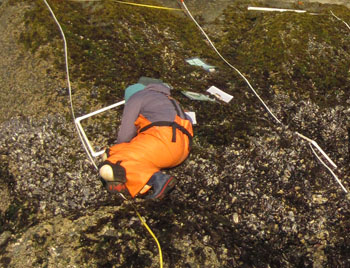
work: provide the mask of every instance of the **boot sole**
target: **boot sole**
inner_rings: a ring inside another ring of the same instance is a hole
[[[160,199],[164,198],[165,194],[167,193],[176,185],[177,181],[174,177],[171,177],[166,183],[163,188],[159,195],[156,196],[156,198]]]

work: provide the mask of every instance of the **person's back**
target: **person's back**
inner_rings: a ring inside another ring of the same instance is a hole
[[[121,125],[119,130],[118,135],[117,143],[128,142],[135,136],[136,136],[137,130],[134,123],[139,115],[141,114],[151,122],[164,121],[174,121],[177,114],[176,110],[174,106],[169,99],[170,95],[170,89],[163,84],[150,84],[142,90],[136,92],[131,96],[128,99],[125,105]],[[179,116],[183,118],[183,115]]]

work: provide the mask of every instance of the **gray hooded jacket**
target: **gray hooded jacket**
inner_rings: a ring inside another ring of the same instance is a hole
[[[117,143],[131,142],[129,141],[136,136],[137,132],[136,125],[135,127],[134,123],[140,114],[141,114],[151,122],[164,121],[174,121],[177,114],[174,106],[169,99],[168,96],[170,96],[170,89],[163,84],[150,84],[142,90],[132,95],[125,105],[123,113],[121,125],[118,134]],[[189,119],[186,115],[179,116],[185,119]]]

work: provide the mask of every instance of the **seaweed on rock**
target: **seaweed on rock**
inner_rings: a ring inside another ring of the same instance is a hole
[[[262,12],[252,13],[243,10],[248,6],[249,1],[238,1],[224,12],[225,19],[222,24],[224,35],[218,45],[230,62],[235,62],[238,68],[249,74],[254,84],[258,85],[262,96],[267,100],[278,94],[283,93],[288,95],[291,100],[310,100],[323,107],[332,107],[339,103],[344,103],[349,97],[348,83],[350,78],[346,58],[349,58],[348,29],[331,15],[330,10],[332,10],[345,20],[349,19],[348,9],[335,6],[331,9],[318,8],[319,16],[308,13],[301,14],[295,13],[260,13]]]
[[[74,98],[77,115],[122,99],[124,87],[142,76],[159,77],[174,87],[174,95],[185,106],[197,112],[198,123],[191,156],[180,166],[168,171],[179,179],[176,189],[162,201],[135,200],[134,204],[147,221],[161,243],[167,267],[309,267],[346,266],[349,261],[349,198],[343,194],[326,170],[320,166],[304,142],[293,135],[295,128],[315,138],[338,164],[338,171],[347,189],[349,185],[348,121],[349,74],[347,63],[350,59],[348,30],[328,13],[330,8],[343,19],[350,20],[350,10],[333,6],[319,6],[318,11],[326,15],[251,13],[246,10],[247,5],[259,1],[235,1],[215,23],[215,42],[228,60],[245,73],[257,90],[288,127],[275,126],[257,99],[249,92],[245,83],[221,62],[209,48],[195,27],[188,19],[170,12],[130,7],[107,1],[83,3],[50,0],[67,36],[72,77],[75,82]],[[1,154],[6,155],[6,167],[15,182],[12,195],[35,202],[14,202],[0,218],[1,223],[12,222],[8,229],[19,234],[5,247],[0,263],[12,267],[20,267],[18,255],[36,267],[66,267],[70,266],[101,267],[158,267],[158,253],[155,245],[134,215],[130,204],[104,192],[94,171],[86,160],[65,110],[58,110],[44,118],[14,118],[2,124],[0,135]],[[63,66],[61,38],[42,2],[12,0],[10,4],[30,6],[24,18],[26,27],[19,41],[35,57],[52,58],[55,68],[61,70]],[[229,104],[194,102],[182,96],[181,89],[201,92],[214,84],[235,97]],[[119,114],[112,112],[109,118],[91,120],[87,129],[102,144],[113,143]],[[203,57],[219,68],[211,73],[186,64],[184,59],[191,56]],[[15,170],[19,161],[21,170]]]

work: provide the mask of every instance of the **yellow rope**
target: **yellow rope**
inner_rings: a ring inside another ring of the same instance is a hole
[[[159,256],[160,268],[163,268],[163,260],[161,247],[159,242],[157,238],[145,221],[141,216],[137,210],[133,204],[133,206],[135,211],[140,220],[144,226],[148,231],[156,242],[157,246],[158,246]]]
[[[180,9],[176,8],[172,8],[160,6],[151,5],[135,3],[133,2],[128,2],[116,0],[112,0],[110,1],[116,2],[122,4],[131,5],[135,6],[151,8],[167,10],[178,11],[183,11]],[[71,0],[69,1],[80,2],[98,2],[103,0]]]
[[[181,9],[175,8],[171,8],[159,6],[150,5],[134,3],[121,1],[116,0],[112,0],[112,1],[117,2],[122,4],[126,4],[131,5],[144,7],[160,9],[169,10],[178,11],[182,11]]]

